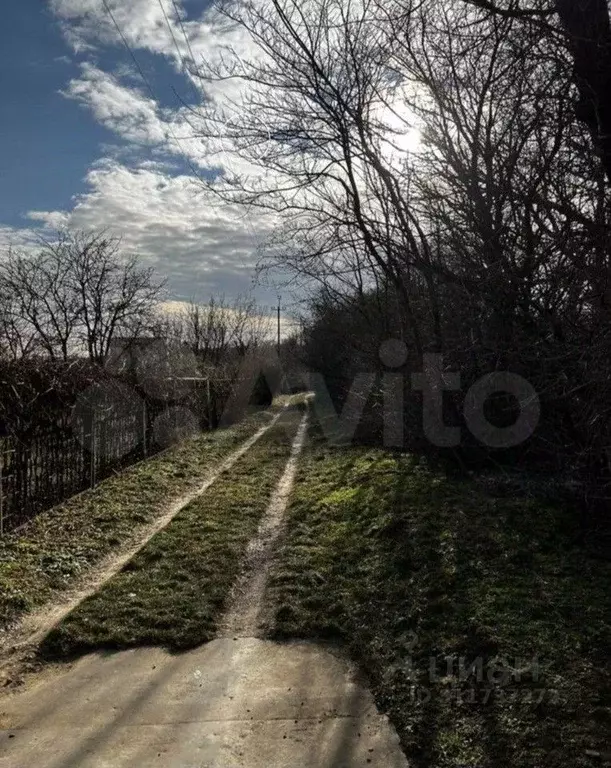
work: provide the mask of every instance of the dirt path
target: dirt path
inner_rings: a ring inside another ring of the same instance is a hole
[[[38,768],[129,768],[156,766],[163,768],[396,768],[409,768],[389,720],[377,711],[372,696],[351,665],[339,654],[309,643],[277,643],[246,635],[256,635],[272,554],[282,527],[300,453],[306,440],[307,413],[295,436],[288,462],[256,535],[248,549],[244,570],[235,588],[230,606],[215,640],[186,654],[171,654],[159,648],[142,648],[124,652],[91,654],[67,668],[50,670],[13,695],[0,697],[0,767],[11,768],[34,765]]]
[[[259,527],[257,535],[249,544],[246,554],[243,571],[234,588],[229,603],[229,608],[219,626],[218,637],[257,637],[260,632],[259,622],[262,611],[266,585],[273,554],[283,525],[286,510],[297,470],[298,460],[306,439],[308,415],[306,411],[299,426],[286,467]]]
[[[276,423],[286,410],[287,406],[220,463],[217,467],[200,486],[175,500],[164,514],[142,530],[141,534],[136,542],[131,541],[127,548],[114,552],[89,571],[82,581],[63,595],[61,600],[52,605],[47,605],[25,616],[17,627],[9,631],[3,639],[3,646],[0,652],[0,672],[6,680],[17,674],[22,666],[31,658],[36,647],[48,632],[61,621],[82,602],[97,591],[118,572],[149,542],[151,538],[166,527],[187,505],[200,496],[223,474],[232,468],[240,458],[246,454]]]

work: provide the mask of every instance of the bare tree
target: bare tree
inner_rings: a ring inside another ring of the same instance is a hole
[[[607,180],[611,184],[611,24],[608,0],[551,0],[529,3],[524,7],[518,2],[503,3],[490,0],[465,0],[471,5],[479,7],[489,13],[534,22],[538,29],[546,33],[557,34],[558,28],[552,24],[555,18],[560,22],[560,28],[564,33],[564,42],[574,61],[573,81],[578,91],[579,97],[575,112],[588,128],[605,169]]]
[[[313,0],[304,5],[292,0],[229,4],[221,7],[227,17],[249,35],[258,52],[250,60],[227,48],[219,66],[201,71],[203,80],[237,80],[237,100],[221,106],[212,99],[203,108],[205,120],[197,126],[213,151],[221,139],[238,161],[210,188],[225,199],[271,213],[278,224],[267,257],[307,282],[322,283],[327,294],[352,312],[372,312],[372,304],[391,301],[401,325],[392,329],[408,342],[412,363],[421,359],[425,351],[445,351],[468,377],[508,366],[527,375],[545,400],[551,418],[545,440],[568,463],[578,455],[599,455],[608,435],[609,197],[602,166],[592,148],[591,129],[575,119],[573,59],[561,36],[551,4],[545,13],[537,13],[537,24],[526,24],[518,2],[506,4],[507,14],[474,7],[473,3],[396,0],[395,2],[342,3],[339,0]],[[417,148],[406,147],[406,137],[415,126],[421,136]],[[545,5],[535,1],[532,10],[545,11]]]
[[[271,318],[261,312],[251,297],[238,296],[233,302],[227,301],[224,296],[214,296],[204,305],[193,300],[179,310],[164,314],[156,326],[156,334],[163,343],[153,355],[159,355],[159,359],[149,356],[146,363],[152,378],[158,377],[159,369],[165,369],[170,377],[185,369],[185,362],[197,371],[186,374],[207,379],[207,418],[210,426],[217,426],[238,379],[245,375],[245,371],[259,352],[265,349],[271,337],[270,329]]]
[[[67,360],[73,350],[83,312],[82,304],[72,285],[73,275],[70,262],[66,257],[65,241],[62,236],[57,243],[43,242],[41,249],[35,256],[28,256],[11,252],[2,268],[1,279],[13,330],[21,326],[24,337],[23,347],[28,348],[34,338],[39,347],[53,360]]]
[[[13,292],[3,279],[0,279],[0,356],[9,360],[16,360],[28,357],[39,349],[36,332],[28,321],[19,313],[19,304]]]
[[[150,323],[165,282],[155,280],[153,267],[141,267],[137,256],[122,257],[120,250],[121,240],[103,233],[77,233],[67,239],[66,258],[71,267],[73,278],[73,290],[79,298],[82,309],[82,336],[91,361],[101,363],[106,359],[113,337],[118,334],[134,337],[138,336]]]
[[[120,251],[120,239],[96,232],[60,232],[55,240],[42,240],[40,250],[34,255],[10,253],[0,272],[6,328],[10,326],[14,351],[23,353],[34,348],[42,349],[51,360],[65,360],[84,348],[91,362],[101,363],[105,360],[113,337],[117,334],[136,336],[151,319],[163,285],[155,280],[153,269],[141,267],[136,256],[123,257]]]
[[[209,108],[201,132],[211,140],[224,138],[247,166],[263,171],[258,175],[228,174],[215,191],[231,200],[272,211],[281,225],[276,231],[286,237],[275,246],[282,259],[293,251],[293,264],[304,274],[316,275],[327,282],[357,279],[368,282],[380,273],[392,281],[402,296],[407,330],[419,355],[423,352],[423,332],[412,306],[412,289],[415,284],[426,294],[436,345],[440,347],[440,319],[429,243],[412,209],[405,170],[394,166],[389,157],[393,149],[393,138],[384,109],[384,94],[391,86],[392,44],[372,5],[348,5],[336,0],[315,0],[304,9],[293,0],[272,0],[264,6],[252,3],[222,8],[231,20],[243,26],[261,50],[259,58],[232,60],[229,50],[220,69],[201,72],[204,78],[237,78],[250,86],[243,102],[228,110]]]
[[[242,357],[270,337],[270,318],[260,312],[253,298],[239,296],[230,304],[223,295],[218,297],[212,296],[208,303],[204,305],[192,300],[176,313],[169,317],[165,317],[161,328],[158,332],[186,345],[192,351],[203,366],[214,367],[227,362],[228,358]]]

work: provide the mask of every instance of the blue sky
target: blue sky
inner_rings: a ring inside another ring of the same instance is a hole
[[[78,229],[108,228],[123,236],[126,249],[137,252],[169,280],[169,298],[205,300],[211,293],[233,295],[250,290],[257,245],[262,235],[247,216],[229,206],[219,207],[204,196],[192,169],[206,177],[215,170],[186,121],[183,102],[194,103],[198,91],[184,70],[184,61],[191,56],[210,58],[223,40],[203,0],[108,0],[108,5],[153,90],[154,100],[139,74],[101,0],[22,0],[4,5],[0,39],[0,247],[27,247],[35,231],[51,232],[62,226]],[[258,286],[255,296],[264,303],[271,303],[276,291]],[[175,39],[182,53],[179,59]]]
[[[75,103],[64,99],[59,92],[69,78],[77,74],[76,58],[71,56],[58,24],[48,9],[35,0],[21,0],[21,2],[8,4],[3,8],[5,22],[0,28],[0,68],[4,75],[0,81],[0,201],[1,223],[12,226],[27,226],[26,212],[35,209],[47,210],[69,207],[73,195],[84,190],[83,174],[99,155],[100,144],[110,140],[109,133]]]

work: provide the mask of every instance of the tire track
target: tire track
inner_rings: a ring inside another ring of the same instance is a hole
[[[66,592],[59,601],[36,610],[24,617],[18,626],[9,632],[3,643],[4,647],[0,654],[0,672],[6,673],[7,669],[18,670],[22,663],[32,658],[35,648],[50,631],[85,600],[96,592],[115,575],[158,533],[168,526],[175,517],[188,505],[203,494],[222,475],[231,469],[279,420],[291,405],[287,404],[270,422],[262,427],[236,450],[223,460],[201,485],[180,497],[171,504],[168,511],[142,530],[136,542],[132,541],[128,547],[106,557],[98,564],[88,571],[86,578],[76,587]]]
[[[285,470],[271,499],[256,536],[249,542],[242,573],[233,589],[228,610],[220,621],[217,637],[257,637],[260,633],[260,627],[266,587],[274,551],[283,527],[285,515],[296,474],[299,456],[305,443],[307,432],[308,412],[306,411],[300,423]]]

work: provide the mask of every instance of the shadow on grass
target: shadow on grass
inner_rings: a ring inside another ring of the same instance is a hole
[[[592,560],[575,543],[579,516],[573,509],[528,497],[495,494],[474,482],[449,478],[420,464],[416,458],[362,447],[328,448],[315,428],[299,474],[285,540],[272,573],[269,596],[277,606],[272,632],[278,637],[341,638],[369,678],[380,707],[391,714],[409,759],[416,768],[512,767],[529,768],[594,765],[588,751],[605,751],[611,724],[609,694],[611,677],[604,667],[611,641],[611,564]]]

